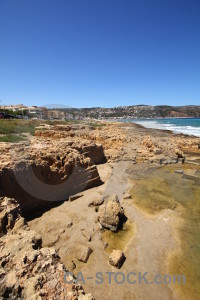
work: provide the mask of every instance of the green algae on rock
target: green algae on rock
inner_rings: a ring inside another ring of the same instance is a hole
[[[123,251],[128,244],[129,242],[132,238],[134,236],[135,230],[136,225],[135,224],[130,222],[131,221],[127,221],[123,226],[123,228],[122,229],[117,231],[118,232],[113,232],[109,230],[105,230],[102,234],[102,238],[103,242],[108,244],[106,248],[106,252],[109,254],[115,249],[117,249]]]
[[[135,179],[131,194],[134,202],[137,206],[149,213],[154,214],[164,209],[170,209],[181,208],[176,210],[177,216],[182,218],[184,220],[179,228],[174,228],[175,232],[177,229],[181,251],[171,254],[169,261],[169,269],[171,274],[183,274],[186,279],[186,285],[181,285],[177,284],[173,287],[179,291],[184,299],[190,300],[191,299],[195,300],[199,299],[200,291],[200,181],[195,181],[183,178],[181,172],[177,173],[173,171],[177,170],[177,164],[155,169],[150,169],[144,172],[140,178]],[[183,172],[189,169],[199,171],[199,166],[190,166],[186,165],[178,166]]]

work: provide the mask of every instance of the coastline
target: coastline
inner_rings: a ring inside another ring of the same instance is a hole
[[[109,254],[106,249],[106,241],[111,247],[121,247],[125,254],[126,260],[120,270],[125,273],[133,271],[140,272],[147,271],[151,274],[165,274],[169,271],[167,262],[169,255],[176,252],[180,245],[181,239],[177,240],[180,221],[179,208],[172,209],[170,201],[168,208],[165,201],[158,203],[153,214],[146,211],[145,205],[151,194],[156,196],[168,191],[172,178],[178,178],[183,175],[174,173],[174,170],[189,170],[193,168],[187,162],[191,161],[195,164],[199,158],[197,146],[199,142],[198,138],[180,134],[175,135],[167,130],[151,129],[129,122],[105,122],[102,127],[100,121],[94,125],[79,124],[53,125],[43,126],[43,130],[36,130],[35,135],[32,139],[27,153],[33,162],[37,160],[37,165],[44,168],[38,175],[44,174],[54,180],[59,178],[52,174],[58,172],[56,176],[60,176],[60,169],[66,175],[61,163],[63,155],[78,157],[79,161],[86,170],[94,170],[92,177],[93,186],[89,177],[90,186],[86,185],[69,201],[63,201],[52,208],[46,207],[42,215],[34,216],[34,199],[29,197],[29,208],[32,207],[31,217],[28,223],[28,227],[42,237],[43,247],[52,247],[56,249],[62,262],[68,270],[72,271],[76,277],[80,270],[85,277],[95,275],[90,273],[112,271],[117,272],[117,269],[109,265]],[[176,287],[152,285],[138,285],[131,286],[127,282],[122,285],[110,285],[106,282],[98,286],[92,282],[87,282],[84,286],[85,292],[93,294],[96,299],[132,299],[153,299],[157,298],[178,300],[178,294]],[[110,197],[113,193],[117,195],[122,206],[129,225],[125,231],[118,234],[107,231],[107,241],[103,236],[106,230],[99,221],[100,212],[104,205],[101,201]],[[24,142],[20,144],[4,143],[0,145],[1,171],[13,169],[11,151],[16,151],[17,158],[23,146]],[[179,145],[188,151],[184,165],[180,162],[176,163],[176,149]],[[81,255],[89,248],[93,249],[85,262],[79,261]],[[144,202],[138,200],[141,194],[140,186],[144,192],[143,184],[150,194],[144,198]],[[168,184],[162,188],[165,183],[161,176],[167,176]],[[22,197],[16,188],[15,197]],[[27,206],[22,203],[22,208],[26,213]],[[5,158],[5,149],[10,156]],[[118,238],[123,240],[124,245],[120,244]],[[70,168],[67,160],[65,169]],[[54,181],[55,187],[60,181]],[[94,201],[102,204],[93,205]],[[152,182],[148,181],[153,175]],[[23,163],[27,163],[25,156]],[[37,207],[40,209],[40,200]],[[193,150],[195,155],[190,155]],[[50,164],[50,169],[45,168]],[[100,184],[98,176],[102,183]]]
[[[156,129],[171,131],[172,131],[173,134],[182,134],[196,137],[200,137],[200,119],[198,118],[157,118],[147,119],[136,120],[132,122],[135,124],[139,124],[145,127],[145,128]],[[184,122],[183,124],[183,120],[190,120],[190,122]],[[166,123],[165,123],[161,121],[166,120]],[[193,121],[197,122],[195,124],[191,124],[195,122]],[[170,121],[173,120],[173,122]],[[157,122],[160,121],[162,122]],[[196,125],[198,126],[193,126]]]
[[[190,134],[178,133],[176,133],[169,129],[165,129],[153,128],[146,127],[143,125],[132,122],[126,122],[129,123],[133,124],[137,127],[138,125],[138,128],[142,128],[147,129],[150,131],[159,131],[171,134],[172,135],[179,137],[188,138],[200,139],[200,137]]]

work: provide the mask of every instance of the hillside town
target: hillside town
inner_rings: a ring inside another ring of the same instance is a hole
[[[189,105],[187,106],[171,106],[163,105],[159,106],[143,105],[122,106],[110,108],[97,107],[89,108],[58,108],[51,108],[36,106],[28,106],[21,104],[15,105],[0,105],[0,118],[15,118],[34,119],[57,120],[87,120],[94,119],[98,120],[109,119],[120,119],[143,118],[200,118],[200,106]]]
[[[30,106],[26,106],[22,104],[17,104],[19,105],[7,105],[9,106],[4,105],[0,106],[0,118],[23,118],[28,119],[26,118],[39,119],[62,119],[74,119],[74,118],[73,114],[68,113],[65,111],[57,109],[47,109],[46,107]]]

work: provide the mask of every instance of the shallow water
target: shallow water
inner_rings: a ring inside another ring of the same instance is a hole
[[[123,225],[123,228],[117,232],[112,232],[109,230],[105,230],[102,234],[102,239],[104,243],[108,243],[108,245],[106,248],[106,252],[110,254],[113,251],[111,250],[117,249],[123,251],[125,251],[124,250],[126,246],[134,235],[135,231],[135,224],[128,221]]]
[[[140,177],[133,180],[132,196],[136,205],[149,213],[154,214],[164,209],[177,209],[177,213],[184,221],[180,229],[177,228],[181,246],[181,253],[177,253],[171,256],[169,265],[171,274],[183,274],[186,278],[186,284],[181,286],[177,284],[174,288],[178,289],[182,293],[183,299],[200,299],[200,181],[194,181],[182,178],[182,175],[174,173],[174,170],[179,169],[185,170],[188,169],[199,170],[199,166],[190,166],[186,165],[172,165],[154,169],[150,169],[143,172]]]

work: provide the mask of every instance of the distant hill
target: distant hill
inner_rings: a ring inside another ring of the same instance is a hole
[[[66,108],[67,109],[72,107],[66,105],[60,104],[48,104],[50,105],[45,105],[42,107],[46,107],[48,109],[65,109]]]
[[[99,108],[101,107],[93,108],[84,108],[80,109],[82,116],[92,117],[97,118],[165,118],[169,117],[192,118],[200,118],[200,106],[189,105],[187,106],[174,106],[162,105],[158,106],[142,105],[135,105],[131,106],[122,106],[111,108]]]
[[[162,118],[168,118],[172,117],[177,118],[200,118],[200,106],[191,105],[183,106],[176,106],[160,105],[158,106],[142,105],[122,106],[110,108],[97,107],[87,108],[73,108],[66,105],[52,104],[50,105],[46,105],[46,108],[49,110],[53,109],[66,112],[67,113],[73,114],[74,117],[81,118],[94,118],[98,119],[107,118]]]

